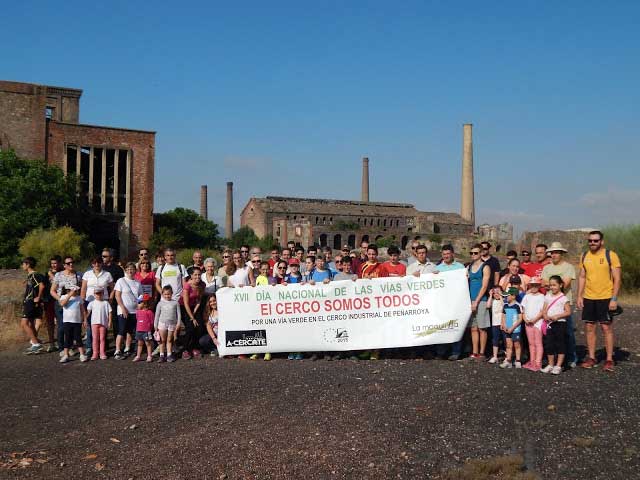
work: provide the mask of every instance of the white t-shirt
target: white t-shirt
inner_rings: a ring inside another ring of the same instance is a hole
[[[121,293],[121,300],[129,314],[135,314],[138,304],[137,299],[143,293],[141,284],[136,280],[123,277],[118,280],[115,285],[114,290]],[[117,314],[122,316],[123,312],[119,304],[117,307]]]
[[[503,316],[504,301],[501,299],[497,299],[493,298],[491,299],[492,321],[492,326],[501,326],[502,314]]]
[[[523,315],[523,319],[530,319],[535,317],[539,315],[544,307],[545,299],[545,295],[538,293],[537,294],[527,293],[521,302],[521,306],[522,306],[524,310]],[[543,320],[539,319],[534,325],[535,327],[540,329]]]
[[[181,296],[183,288],[183,282],[187,275],[186,270],[183,265],[175,264],[172,265],[166,264],[158,268],[156,272],[156,278],[159,278],[161,283],[161,288],[170,285],[173,291],[172,299],[178,301]]]
[[[99,301],[98,300],[94,300],[89,303],[87,307],[87,311],[91,314],[91,325],[100,325],[108,327],[109,321],[109,315],[112,310],[109,302],[103,300]]]
[[[222,287],[222,281],[219,277],[214,274],[210,281],[206,272],[201,275],[201,279],[205,286],[204,291],[205,295],[210,295],[214,294],[217,290]]]
[[[564,315],[564,305],[568,302],[568,298],[562,293],[557,296],[553,296],[551,292],[548,292],[545,296],[545,303],[550,306],[547,311],[547,316]],[[566,318],[561,318],[556,321],[562,322],[566,322]]]
[[[110,273],[104,270],[97,274],[91,269],[83,274],[82,279],[83,281],[87,281],[86,301],[90,302],[94,300],[94,290],[98,287],[105,289],[109,288],[113,286],[113,278]],[[108,298],[108,292],[105,290],[103,298]]]
[[[246,268],[236,270],[236,272],[228,278],[228,286],[238,287],[241,285],[246,286],[250,286],[248,273],[248,269]]]
[[[82,300],[79,295],[76,295],[71,297],[68,302],[64,305],[63,310],[63,323],[82,323],[82,313],[80,307]],[[61,301],[69,298],[68,294],[60,296]]]

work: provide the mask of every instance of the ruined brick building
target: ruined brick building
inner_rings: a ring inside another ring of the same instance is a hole
[[[80,200],[100,215],[92,227],[94,239],[98,247],[107,246],[116,248],[125,256],[148,241],[153,230],[154,168],[155,132],[83,124],[79,123],[80,99],[83,90],[24,83],[0,81],[0,150],[14,149],[19,156],[26,159],[44,159],[47,163],[57,165],[66,173],[78,175]]]
[[[271,234],[282,246],[291,240],[306,246],[314,243],[321,246],[328,245],[337,250],[346,244],[353,248],[363,240],[373,242],[383,237],[394,237],[403,249],[410,240],[440,237],[446,239],[475,234],[475,219],[473,169],[472,125],[464,125],[461,200],[461,213],[427,212],[419,211],[412,204],[376,202],[369,201],[369,159],[364,157],[362,169],[362,198],[358,201],[347,200],[313,199],[270,196],[263,198],[250,198],[241,214],[241,226],[250,226],[259,237]],[[232,217],[232,209],[227,208],[227,224]]]

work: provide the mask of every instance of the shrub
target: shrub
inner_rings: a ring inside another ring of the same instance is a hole
[[[614,251],[619,255],[622,266],[622,286],[625,291],[632,291],[640,289],[640,225],[628,225],[624,226],[611,226],[603,229],[606,248]]]
[[[193,210],[182,208],[177,208],[170,211],[154,215],[154,228],[155,232],[152,236],[150,246],[154,249],[165,247],[182,248],[190,246],[213,249],[219,247],[219,241],[218,226],[213,222],[203,218]]]
[[[94,246],[88,241],[86,236],[77,232],[70,227],[59,227],[61,228],[45,229],[40,228],[30,231],[19,243],[19,252],[23,257],[30,256],[34,257],[38,263],[37,270],[44,270],[48,267],[50,258],[55,255],[71,255],[75,259],[80,260],[88,258],[94,250]]]

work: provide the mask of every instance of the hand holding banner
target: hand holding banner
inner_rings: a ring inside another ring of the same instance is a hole
[[[220,356],[269,352],[288,352],[337,351],[405,347],[456,342],[462,337],[471,313],[468,285],[465,269],[436,274],[351,281],[338,281],[327,284],[305,285],[297,284],[259,287],[223,288],[218,291]]]

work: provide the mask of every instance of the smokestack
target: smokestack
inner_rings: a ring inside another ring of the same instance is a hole
[[[362,202],[369,202],[369,161],[368,157],[363,157],[362,162]]]
[[[201,186],[200,195],[200,216],[206,220],[208,219],[208,194],[207,185],[203,185]]]
[[[233,231],[233,182],[227,182],[226,205],[225,238],[231,238]]]
[[[461,193],[461,209],[460,214],[462,218],[471,222],[475,226],[474,182],[473,165],[473,151],[472,128],[472,124],[463,124],[463,151],[462,170]]]

